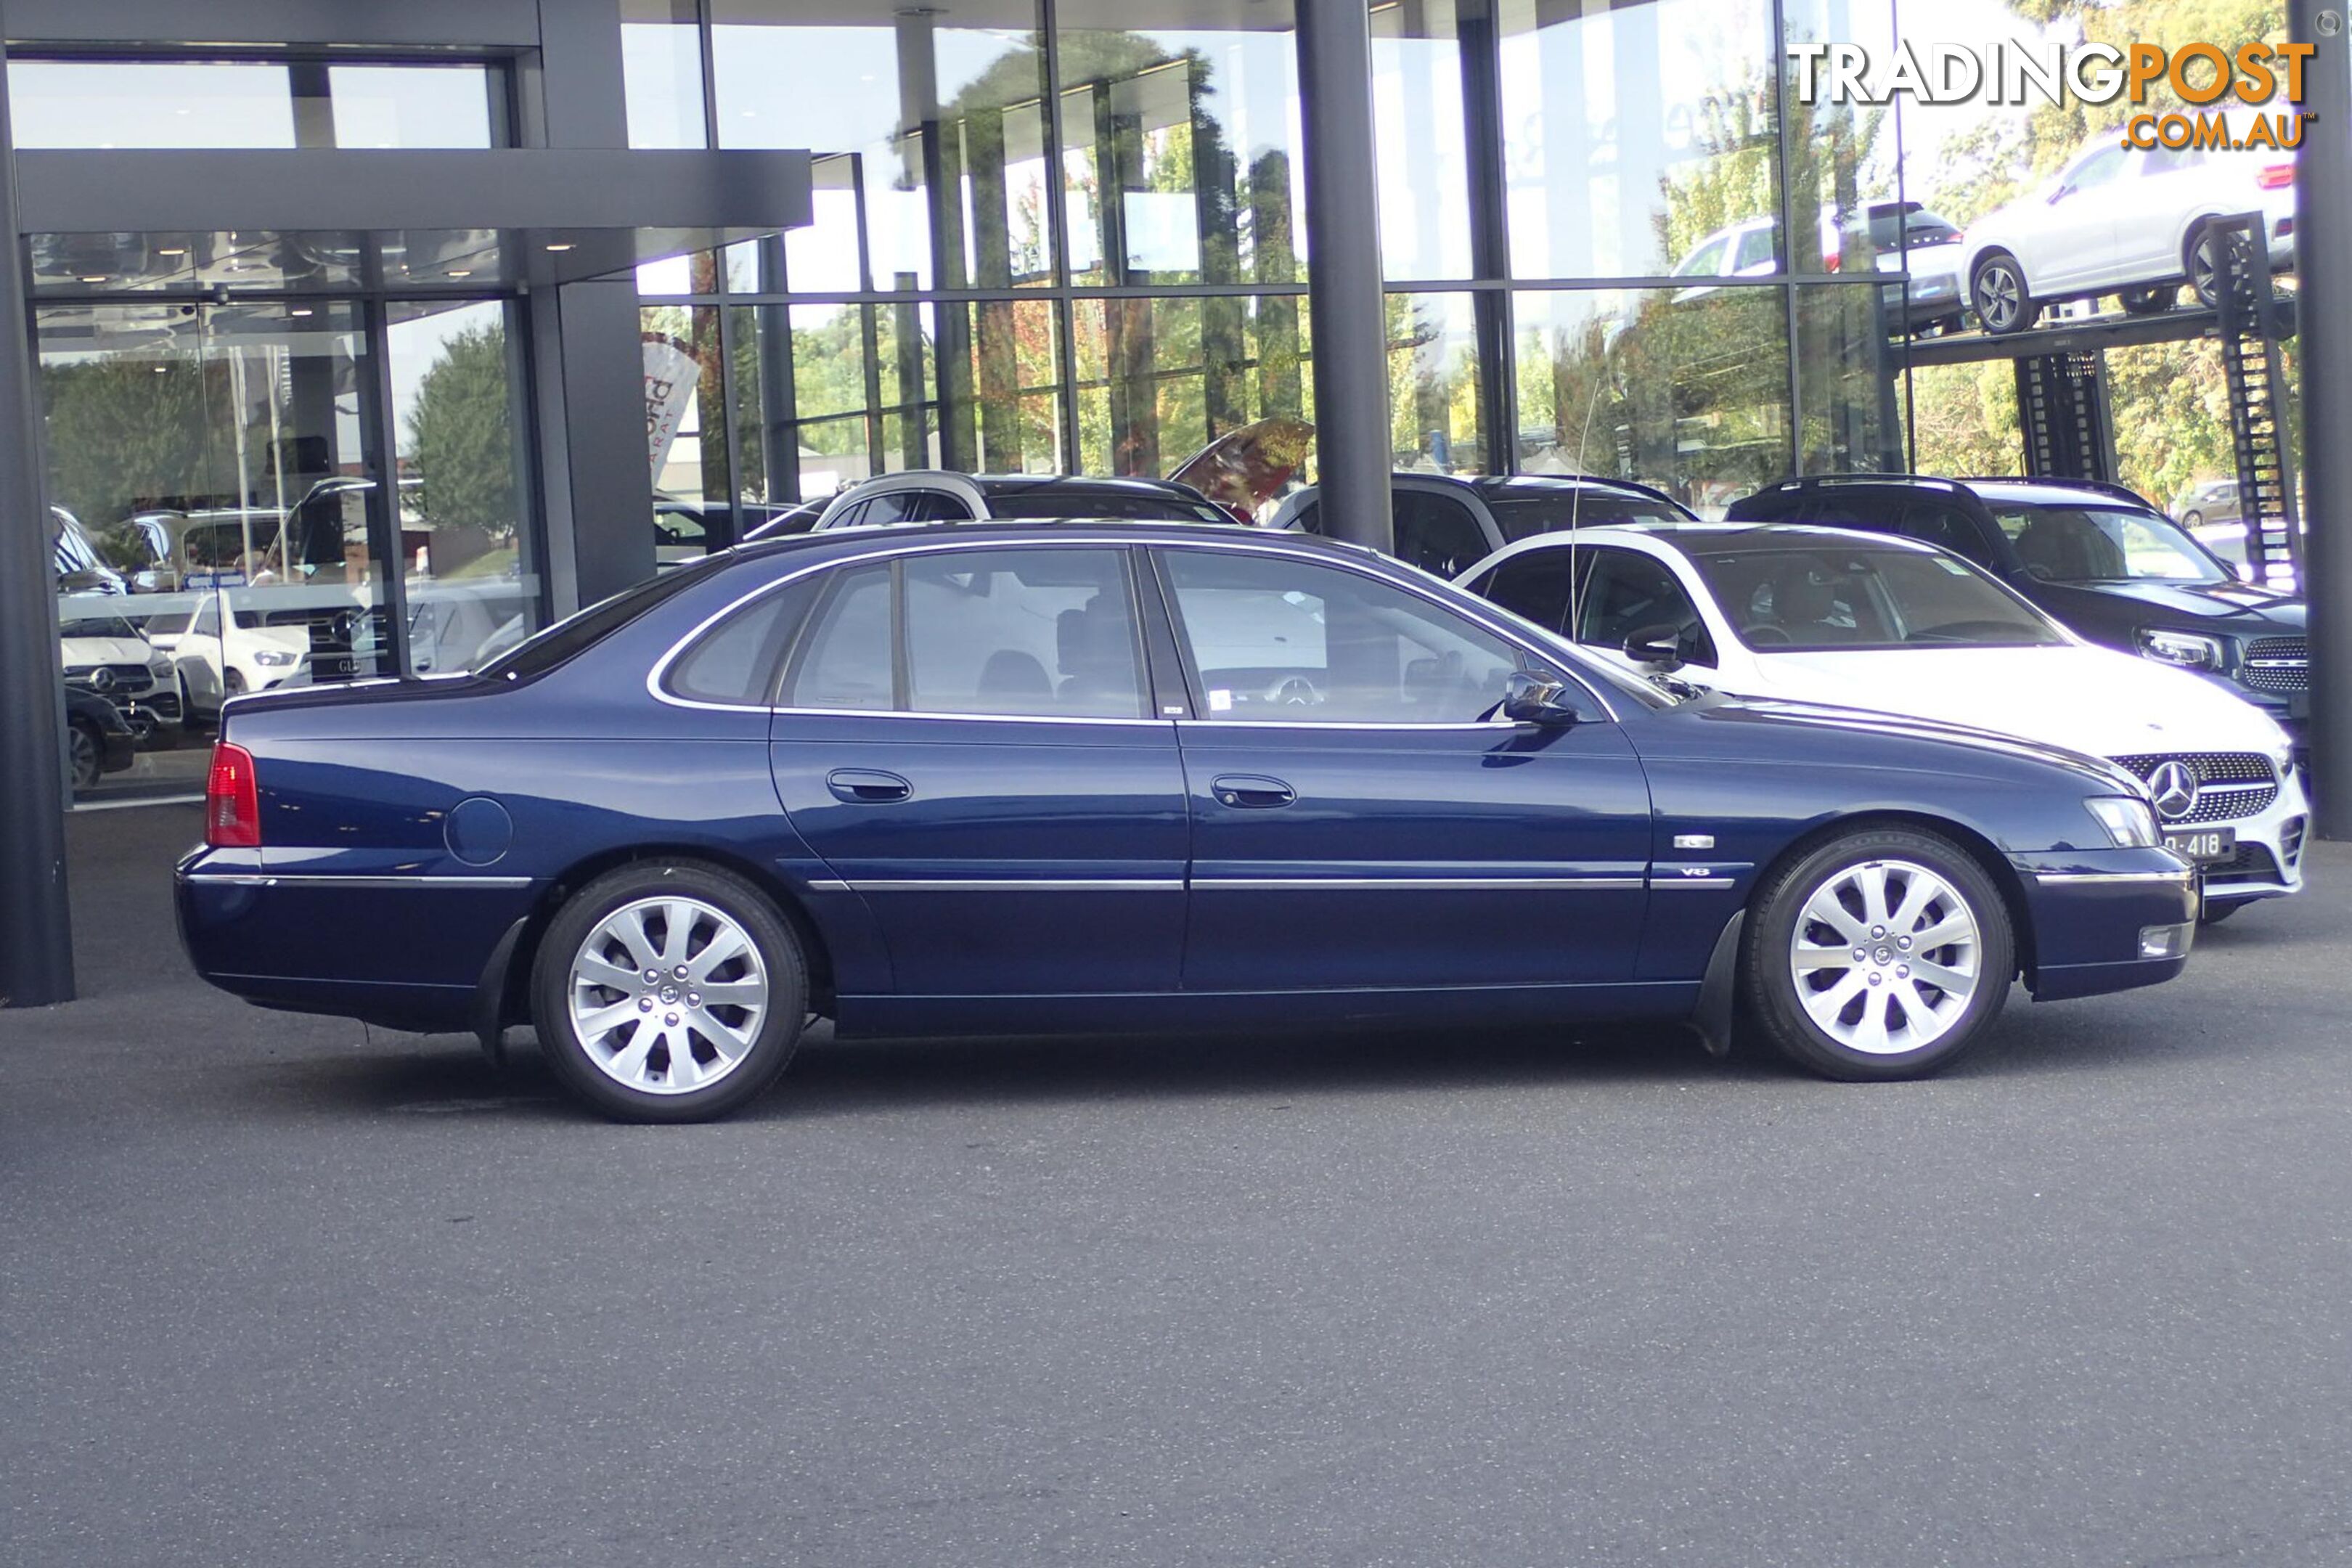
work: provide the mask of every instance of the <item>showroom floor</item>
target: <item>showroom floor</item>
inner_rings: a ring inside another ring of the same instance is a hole
[[[1492,1037],[809,1046],[776,1093],[730,1124],[665,1130],[605,1126],[559,1100],[533,1059],[500,1078],[465,1039],[418,1039],[247,1009],[188,977],[169,924],[168,862],[197,830],[193,807],[75,817],[77,937],[88,1001],[0,1017],[0,1563],[1405,1563],[1918,1564],[2338,1564],[2351,1557],[2352,1062],[2344,1017],[2352,959],[2352,848],[2319,846],[2315,892],[2210,931],[2187,979],[2161,989],[2040,1009],[2015,1000],[1993,1044],[1942,1080],[1862,1089],[1706,1059],[1681,1038]]]

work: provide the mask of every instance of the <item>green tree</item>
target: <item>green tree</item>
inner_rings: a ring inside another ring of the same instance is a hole
[[[431,559],[435,574],[446,577],[513,538],[518,523],[509,379],[505,336],[499,326],[485,325],[460,330],[443,343],[439,358],[422,375],[404,429],[418,484],[414,504],[433,527]]]

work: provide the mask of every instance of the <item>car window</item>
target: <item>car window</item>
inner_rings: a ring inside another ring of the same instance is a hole
[[[220,629],[220,618],[217,599],[207,597],[197,607],[190,628],[193,635],[208,637],[218,636]]]
[[[149,617],[145,624],[145,630],[149,636],[174,636],[188,632],[193,616],[188,610],[171,610]]]
[[[908,557],[901,569],[909,708],[920,712],[1135,718],[1146,715],[1144,685],[1124,552],[1114,548],[1030,548],[959,552]]]
[[[1673,275],[1679,277],[1713,275],[1720,272],[1724,255],[1730,243],[1730,237],[1725,236],[1711,239],[1694,251],[1675,268]]]
[[[2057,646],[2065,640],[2047,618],[1985,573],[1959,559],[1890,544],[1834,545],[1794,542],[1775,547],[1693,552],[1689,560],[1742,640],[1759,653],[1899,647],[1917,645]]]
[[[894,521],[973,521],[974,515],[971,508],[961,498],[945,491],[923,490],[907,493],[903,514]],[[885,500],[890,498],[877,498]]]
[[[1981,564],[1990,564],[1990,557],[1975,521],[1962,510],[1941,501],[1916,500],[1907,504],[1895,531],[1906,537],[1945,548]]]
[[[833,572],[816,618],[796,655],[782,703],[789,707],[887,710],[895,708],[890,569],[886,564],[874,564]]]
[[[655,531],[657,546],[677,548],[703,548],[706,542],[706,531],[703,520],[689,510],[677,508],[657,508],[655,514]]]
[[[1367,574],[1313,563],[1206,550],[1168,550],[1162,556],[1205,718],[1232,721],[1356,723],[1455,723],[1480,721],[1502,700],[1507,676],[1521,664],[1515,647],[1455,612]]]
[[[1871,531],[1893,531],[1895,509],[1874,504],[1871,499],[1848,495],[1815,495],[1807,499],[1797,510],[1790,521],[1806,525],[1844,528]]]
[[[1466,507],[1451,498],[1405,489],[1392,494],[1395,556],[1441,577],[1452,579],[1491,552],[1486,536]]]
[[[2102,149],[2076,163],[2063,178],[2063,186],[2074,192],[2088,190],[2114,180],[2123,168],[2125,151],[2118,146]]]
[[[79,616],[63,621],[60,626],[60,638],[108,638],[137,640],[140,635],[128,620],[119,616]]]
[[[1637,633],[1655,635],[1660,628],[1670,628],[1680,657],[1687,663],[1713,667],[1717,661],[1717,651],[1692,601],[1670,568],[1660,560],[1629,550],[1603,547],[1593,550],[1574,620],[1574,640],[1584,645],[1617,649]]]
[[[671,667],[663,684],[672,694],[693,700],[737,705],[768,705],[790,640],[818,591],[816,577],[799,579],[743,606],[698,639]]]
[[[1669,502],[1591,485],[1549,487],[1528,495],[1490,495],[1486,500],[1507,542],[1575,527],[1616,526],[1646,522],[1679,523],[1690,519]]]
[[[1562,548],[1538,549],[1507,560],[1483,578],[1475,590],[1500,606],[1520,616],[1550,632],[1564,632],[1575,571],[1581,551]]]
[[[585,608],[546,627],[483,667],[478,674],[485,678],[515,679],[533,676],[553,668],[688,587],[705,580],[706,565],[697,563],[646,581]]]
[[[2159,146],[2147,152],[2139,171],[2143,177],[2201,166],[2206,162],[2204,150],[2193,147],[2172,149]]]
[[[2024,571],[2040,581],[2066,583],[2152,580],[2205,584],[2228,580],[2227,571],[2175,523],[2158,515],[2115,508],[2063,506],[2037,506],[1995,510],[1995,520],[2011,542]]]
[[[1736,272],[1760,266],[1769,268],[1775,260],[1774,230],[1770,225],[1759,225],[1742,231],[1738,237],[1738,246],[1731,262],[1732,269]]]

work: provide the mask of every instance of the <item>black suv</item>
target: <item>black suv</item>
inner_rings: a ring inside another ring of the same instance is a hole
[[[2231,567],[2143,499],[2122,486],[2074,480],[1859,475],[1783,480],[1731,504],[1727,520],[1801,522],[1898,534],[1945,547],[1992,571],[2057,620],[2089,640],[2204,673],[2260,707],[2305,744],[2309,683],[2305,604],[2289,594],[2242,581]]]

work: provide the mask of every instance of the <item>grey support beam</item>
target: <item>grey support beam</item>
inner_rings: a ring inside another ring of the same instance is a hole
[[[2295,40],[2316,46],[2305,71],[2302,108],[2309,112],[2297,161],[2295,253],[2300,283],[2303,440],[2308,531],[2302,584],[2310,607],[2313,773],[2320,836],[2352,839],[2352,39],[2343,32],[2341,0],[2289,0],[2289,26]]]
[[[550,475],[550,533],[566,536],[570,561],[552,564],[557,611],[595,602],[653,575],[656,566],[639,310],[635,279],[624,277],[535,290],[530,301],[534,312],[554,308],[562,395],[541,398],[541,418],[562,420],[562,431],[541,433],[541,469]],[[554,507],[560,494],[568,511],[568,527]]]
[[[1386,331],[1376,201],[1375,134],[1371,99],[1369,13],[1363,0],[1298,0],[1297,45],[1304,115],[1305,192],[1310,250],[1308,278],[1320,511],[1328,533],[1384,551],[1393,550]]]
[[[0,451],[9,458],[0,463],[0,1005],[41,1005],[72,999],[74,982],[65,867],[62,686],[50,534],[38,465],[38,414],[20,247],[0,244]],[[0,181],[10,164],[5,47],[0,47]],[[0,191],[0,214],[14,208],[14,184]]]

